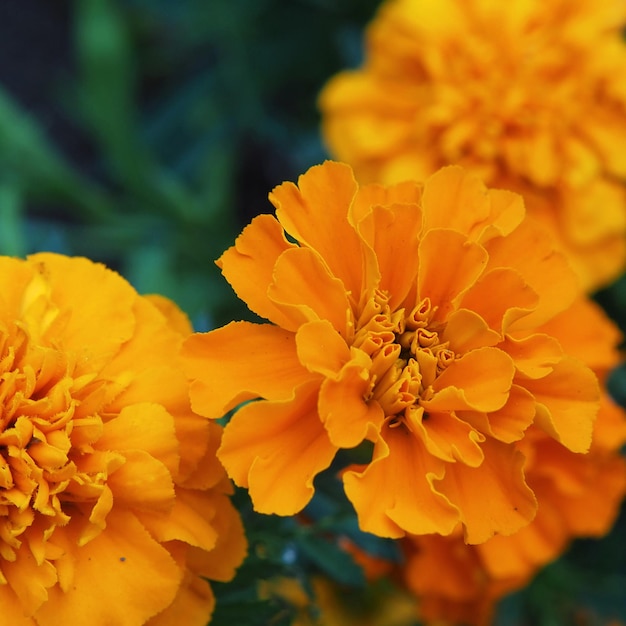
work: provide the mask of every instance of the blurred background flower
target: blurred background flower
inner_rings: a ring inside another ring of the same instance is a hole
[[[196,330],[207,330],[232,319],[251,319],[248,310],[236,299],[212,262],[232,243],[241,226],[257,213],[271,211],[266,194],[283,180],[290,180],[327,156],[320,135],[317,99],[322,86],[341,69],[361,67],[363,29],[378,9],[379,0],[35,0],[1,3],[0,9],[0,253],[20,256],[43,249],[88,256],[118,269],[141,293],[156,292],[169,296],[190,315]],[[257,581],[279,575],[305,582],[318,574],[350,589],[354,597],[370,594],[362,568],[334,537],[348,537],[369,554],[395,561],[401,558],[395,544],[359,532],[338,482],[330,476],[316,483],[316,496],[306,511],[308,521],[254,515],[244,492],[234,494],[251,542],[250,554],[233,583],[212,585],[218,599],[213,625],[288,625],[295,614],[289,603],[257,596]],[[626,518],[622,512],[613,531],[601,541],[576,541],[564,557],[541,572],[526,589],[500,603],[495,621],[499,626],[580,624],[598,626],[615,619],[626,620]],[[594,296],[622,328],[626,327],[626,279],[620,277]],[[610,390],[621,403],[626,402],[626,370],[619,367],[609,375]],[[316,590],[304,584],[306,595],[316,605]],[[611,76],[613,89],[620,90],[621,76]]]

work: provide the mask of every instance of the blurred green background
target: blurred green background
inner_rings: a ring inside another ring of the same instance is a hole
[[[232,319],[249,317],[213,264],[253,215],[272,210],[266,196],[273,186],[298,175],[327,156],[320,139],[316,97],[324,82],[338,70],[360,63],[362,30],[378,6],[378,0],[42,0],[8,0],[0,4],[0,254],[23,256],[41,249],[91,257],[119,271],[142,293],[158,292],[173,299],[189,314],[196,330],[207,330]],[[253,584],[258,578],[280,573],[305,581],[312,572],[321,571],[366,597],[361,572],[324,534],[333,529],[355,536],[369,550],[382,555],[394,548],[383,541],[360,536],[340,497],[318,485],[322,506],[326,495],[338,526],[303,529],[291,520],[254,516],[244,493],[236,493],[254,550],[233,585],[216,585],[219,601],[215,625],[290,624],[290,608],[255,599]],[[626,619],[626,517],[623,513],[613,533],[602,541],[578,541],[564,558],[543,572],[529,588],[504,602],[497,622],[502,625],[597,626],[611,616]],[[622,280],[595,296],[622,328],[626,328],[626,280]],[[612,379],[612,393],[626,403],[626,372],[619,369]]]
[[[24,0],[1,3],[0,13],[3,35],[0,45],[0,253],[20,255],[43,249],[88,256],[118,269],[141,292],[158,292],[173,298],[191,316],[197,328],[206,328],[233,317],[233,297],[213,263],[252,215],[272,210],[266,198],[273,185],[292,179],[325,156],[318,134],[317,92],[331,74],[359,60],[361,27],[371,16],[377,3],[372,0]]]

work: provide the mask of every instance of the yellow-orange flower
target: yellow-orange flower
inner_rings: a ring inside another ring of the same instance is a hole
[[[0,256],[0,323],[2,338],[0,361],[1,426],[0,431],[0,599],[3,623],[13,626],[52,626],[81,623],[97,626],[173,626],[178,624],[205,625],[215,602],[207,579],[229,580],[246,552],[241,522],[229,499],[231,486],[215,455],[221,436],[220,426],[192,412],[189,404],[187,382],[178,365],[178,354],[183,338],[192,331],[182,314],[166,299],[141,297],[119,275],[86,259],[43,253],[21,260]]]
[[[448,537],[432,536],[416,536],[402,540],[407,560],[402,569],[407,584],[420,600],[421,614],[426,623],[444,621],[486,626],[491,624],[495,603],[505,594],[523,587],[540,568],[559,556],[574,537],[600,537],[609,531],[615,520],[626,491],[626,462],[619,452],[626,441],[626,421],[624,412],[604,395],[595,427],[593,443],[588,455],[575,455],[532,427],[520,445],[527,460],[526,479],[538,498],[538,513],[532,523],[510,537],[498,536],[480,545],[466,546],[460,532]],[[580,301],[542,328],[557,338],[566,349],[592,367],[602,381],[619,360],[616,348],[620,333],[592,302]]]
[[[528,209],[552,228],[577,269],[586,288],[594,288],[614,278],[623,269],[626,256],[626,199],[622,182],[626,177],[626,93],[619,78],[626,70],[626,47],[621,33],[626,23],[626,3],[609,0],[513,0],[507,3],[490,0],[386,0],[367,30],[364,67],[335,75],[321,93],[320,104],[323,115],[323,134],[333,156],[352,165],[360,181],[385,183],[424,177],[446,164],[460,164],[478,173],[488,184],[524,193]]]
[[[234,482],[248,488],[257,511],[287,515],[300,511],[313,496],[315,476],[328,467],[340,448],[355,448],[367,440],[374,445],[370,463],[343,471],[344,490],[354,505],[362,529],[386,537],[428,533],[450,534],[460,522],[469,543],[481,543],[495,534],[512,534],[535,517],[536,498],[524,479],[525,458],[516,445],[531,424],[571,451],[587,451],[600,396],[596,376],[539,327],[567,308],[579,293],[576,278],[545,232],[524,219],[522,198],[508,191],[490,190],[459,167],[444,168],[423,183],[358,186],[348,165],[326,161],[300,177],[298,184],[284,183],[269,194],[277,214],[257,216],[218,262],[227,280],[251,309],[272,324],[237,322],[187,340],[183,352],[194,410],[215,419],[246,401],[228,423],[218,455]]]

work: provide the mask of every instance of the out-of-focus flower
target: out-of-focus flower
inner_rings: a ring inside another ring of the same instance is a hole
[[[604,395],[595,427],[593,442],[589,454],[579,456],[563,448],[533,426],[519,445],[527,459],[526,479],[537,497],[539,507],[535,520],[514,535],[495,537],[480,545],[467,546],[460,531],[448,537],[416,536],[402,540],[407,560],[402,568],[407,585],[419,598],[422,618],[426,621],[487,625],[491,623],[495,603],[505,594],[523,587],[540,568],[558,557],[575,537],[600,537],[609,531],[615,520],[626,491],[626,462],[619,452],[626,441],[626,419],[623,411]],[[593,368],[602,381],[619,360],[616,348],[619,332],[592,302],[580,301],[544,326],[543,330],[558,339],[564,348]]]
[[[192,331],[183,315],[166,299],[141,297],[119,275],[86,259],[39,253],[24,260],[0,257],[1,392],[0,465],[0,599],[3,623],[19,626],[52,626],[81,622],[96,626],[172,626],[176,624],[205,625],[215,602],[207,579],[229,580],[246,552],[240,518],[229,501],[231,486],[215,455],[221,436],[220,426],[190,411],[187,383],[177,360],[182,339]]]
[[[626,177],[626,90],[617,78],[626,72],[626,49],[621,32],[626,22],[626,3],[621,1],[565,0],[514,0],[505,3],[488,0],[386,0],[367,30],[365,63],[361,69],[344,72],[331,79],[320,95],[324,137],[333,156],[352,165],[359,180],[387,183],[424,177],[444,165],[458,163],[479,174],[487,184],[523,193],[530,213],[549,225],[572,260],[586,288],[594,288],[614,278],[624,266],[626,255],[626,200],[622,182]]]
[[[264,598],[273,598],[288,605],[287,610],[295,615],[291,626],[407,626],[416,623],[417,611],[415,599],[407,592],[384,581],[361,588],[348,588],[323,577],[316,576],[311,579],[311,596],[307,594],[296,579],[278,578],[260,582],[259,595]]]
[[[569,306],[580,292],[576,278],[545,232],[524,219],[522,198],[510,192],[489,189],[459,167],[444,168],[421,184],[358,186],[348,165],[328,161],[301,176],[297,185],[285,182],[269,194],[277,214],[257,216],[217,262],[240,298],[272,324],[235,322],[211,332],[192,336],[182,349],[194,410],[215,419],[245,402],[228,423],[218,455],[235,483],[248,488],[257,511],[289,516],[301,510],[314,495],[314,477],[329,466],[340,448],[354,448],[366,442],[374,444],[370,463],[342,472],[346,493],[354,505],[362,530],[387,537],[429,533],[449,534],[461,523],[468,543],[481,543],[496,534],[513,534],[536,516],[536,497],[524,479],[525,459],[518,445],[530,425],[553,438],[557,447],[583,453],[588,449],[599,400],[597,377],[540,327]]]

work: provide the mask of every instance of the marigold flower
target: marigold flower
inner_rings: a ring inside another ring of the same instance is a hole
[[[335,75],[321,92],[322,130],[333,157],[351,164],[361,182],[391,182],[424,177],[445,164],[460,164],[476,172],[487,184],[523,193],[529,210],[552,228],[580,274],[586,288],[592,289],[613,279],[624,267],[626,256],[626,199],[622,182],[626,176],[626,91],[618,79],[626,70],[626,49],[621,32],[626,24],[626,4],[622,2],[515,0],[503,4],[491,0],[386,0],[367,30],[364,67]]]
[[[0,533],[0,601],[4,623],[23,626],[52,626],[82,622],[97,626],[171,626],[182,623],[200,626],[207,623],[214,601],[209,583],[203,579],[229,580],[245,553],[242,524],[229,499],[231,486],[215,455],[221,436],[220,426],[192,412],[188,401],[187,382],[177,363],[181,340],[192,331],[181,312],[165,299],[141,297],[117,274],[86,259],[43,253],[21,260],[0,256],[2,349],[0,363],[2,421],[0,431],[1,528]]]
[[[530,524],[511,536],[497,536],[480,545],[465,545],[460,531],[450,536],[415,536],[402,540],[407,563],[400,568],[407,584],[419,599],[422,618],[426,623],[444,621],[486,626],[492,622],[495,603],[505,594],[523,587],[539,569],[559,556],[575,537],[600,537],[609,531],[615,520],[626,491],[626,462],[619,452],[626,441],[626,420],[624,412],[605,395],[596,421],[591,449],[587,455],[575,454],[559,445],[532,425],[520,445],[527,459],[526,478],[538,499],[538,514]],[[542,327],[560,341],[563,347],[592,367],[602,381],[619,360],[616,348],[619,338],[618,330],[591,301],[580,301]]]
[[[224,275],[249,308],[272,324],[239,322],[187,339],[183,352],[194,410],[215,419],[250,399],[228,422],[218,455],[234,482],[248,489],[258,512],[291,515],[301,510],[313,496],[315,476],[328,467],[340,448],[355,448],[367,440],[374,445],[370,463],[343,471],[344,490],[354,505],[362,529],[386,537],[428,533],[450,534],[460,522],[470,543],[481,543],[495,534],[512,534],[535,517],[536,498],[524,479],[525,460],[517,445],[531,424],[574,453],[588,450],[599,394],[596,376],[539,327],[568,307],[580,291],[575,276],[546,233],[525,219],[522,198],[510,192],[486,189],[481,182],[458,167],[444,168],[421,185],[414,183],[358,186],[349,166],[328,161],[301,176],[297,185],[285,182],[269,194],[277,215],[258,215],[218,261]]]

